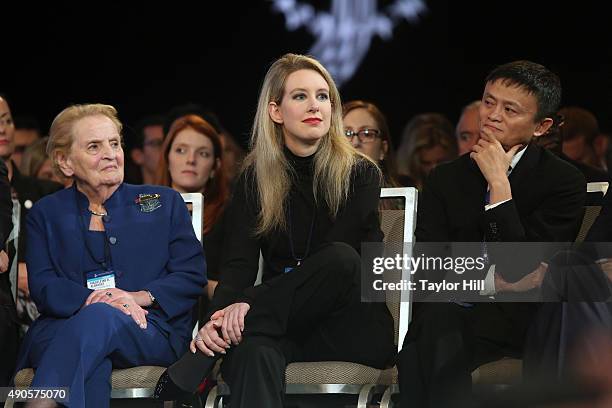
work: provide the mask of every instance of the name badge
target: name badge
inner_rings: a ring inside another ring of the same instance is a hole
[[[97,270],[96,272],[88,273],[87,276],[87,288],[93,290],[97,290],[115,288],[115,275],[113,271],[105,271],[101,272]]]

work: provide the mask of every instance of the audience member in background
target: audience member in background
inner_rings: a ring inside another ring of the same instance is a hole
[[[64,188],[61,184],[50,181],[37,179],[33,177],[22,175],[11,158],[15,150],[15,128],[9,104],[5,96],[0,94],[0,157],[4,160],[8,170],[8,174],[13,192],[20,204],[20,227],[17,258],[19,263],[18,276],[19,289],[18,310],[22,330],[26,330],[33,318],[37,317],[37,311],[27,307],[29,292],[27,282],[27,271],[25,263],[25,256],[27,241],[27,232],[25,226],[26,217],[35,202],[44,196]]]
[[[598,157],[595,143],[599,140],[600,134],[598,122],[594,114],[584,108],[576,107],[563,107],[559,112],[563,120],[563,125],[559,128],[563,154],[571,160],[572,164],[576,165],[587,176],[587,181],[607,181],[606,167],[601,157]],[[597,172],[593,171],[596,168]]]
[[[458,155],[460,156],[466,153],[471,152],[471,148],[478,142],[479,137],[479,108],[482,101],[478,100],[465,106],[463,109],[456,127],[455,131],[458,147]]]
[[[43,137],[27,147],[23,154],[22,163],[20,167],[23,175],[34,177],[38,179],[54,181],[68,187],[72,185],[72,179],[66,178],[54,171],[51,161],[47,154],[46,148],[47,148],[48,137]]]
[[[599,133],[599,128],[597,120],[593,113],[583,108],[571,106],[560,109],[559,113],[563,118],[563,125],[560,130],[561,134],[562,148],[563,153],[572,160],[578,161],[593,167],[598,167],[599,163],[597,163],[593,146],[593,142]]]
[[[40,126],[36,118],[29,116],[15,116],[15,133],[14,137],[15,141],[15,149],[11,158],[19,168],[21,165],[22,155],[27,147],[41,138]]]
[[[441,163],[452,160],[457,157],[458,153],[457,141],[454,135],[452,124],[443,115],[435,113],[428,113],[415,116],[407,125],[403,133],[402,140],[397,157],[400,176],[400,183],[404,185],[413,185],[419,189],[423,187],[423,182],[431,170]]]
[[[370,102],[357,100],[348,102],[343,105],[343,119],[345,134],[353,146],[359,151],[378,163],[383,173],[384,180],[383,187],[396,187],[400,186],[396,178],[395,155],[389,130],[386,119],[377,106]]]
[[[606,171],[588,164],[583,159],[588,157],[591,162],[595,161],[595,151],[591,142],[586,142],[589,140],[593,141],[599,134],[597,122],[596,118],[589,112],[581,108],[562,108],[557,115],[556,121],[560,126],[554,126],[544,135],[536,139],[537,144],[553,152],[563,159],[572,164],[583,173],[587,182],[608,181],[608,175]]]
[[[191,309],[205,282],[205,263],[201,246],[195,235],[185,203],[176,191],[162,186],[136,186],[123,183],[123,154],[121,136],[122,125],[114,108],[108,105],[90,104],[67,107],[54,119],[50,130],[49,153],[57,170],[74,179],[74,186],[46,197],[34,206],[28,220],[30,245],[27,255],[31,293],[41,313],[24,338],[16,369],[28,367],[36,368],[32,386],[50,388],[69,387],[69,407],[109,407],[111,387],[111,369],[143,365],[170,365],[184,352],[191,336]],[[54,401],[34,400],[32,406],[51,406]]]
[[[133,133],[131,139],[126,141],[132,163],[137,167],[137,171],[132,171],[128,180],[126,173],[126,181],[132,184],[154,184],[157,177],[157,170],[161,153],[161,149],[164,139],[165,134],[163,129],[164,117],[150,116],[140,120],[136,125]]]
[[[181,193],[202,193],[204,197],[204,246],[206,255],[208,284],[207,291],[210,300],[218,283],[218,276],[223,237],[223,215],[229,195],[223,164],[222,148],[219,136],[215,129],[206,121],[197,115],[187,115],[176,119],[172,125],[162,147],[157,179],[157,184],[169,186]]]
[[[205,120],[212,126],[219,136],[223,149],[223,165],[225,168],[224,174],[229,185],[233,185],[235,178],[239,173],[246,153],[242,147],[238,144],[234,138],[222,125],[218,117],[212,112],[197,104],[191,103],[175,107],[167,113],[164,125],[164,134],[167,134],[171,125],[177,118],[191,114],[197,115]]]
[[[452,123],[443,114],[437,113],[424,113],[413,116],[408,122],[404,128],[402,133],[401,140],[396,153],[396,161],[397,171],[400,177],[409,173],[409,163],[406,159],[411,145],[410,141],[418,128],[428,125],[433,125],[441,129],[444,133],[448,133],[452,135],[454,131]]]
[[[211,319],[202,327],[191,345],[191,350],[161,377],[155,395],[159,397],[175,394],[182,389],[193,392],[222,355],[223,377],[231,386],[230,407],[283,407],[286,365],[293,361],[351,361],[379,368],[386,367],[394,357],[393,321],[386,304],[361,302],[360,251],[362,242],[380,242],[382,238],[378,215],[381,175],[376,165],[368,158],[356,152],[343,134],[341,98],[331,76],[321,64],[312,58],[288,53],[270,67],[262,85],[252,136],[252,151],[246,159],[245,170],[238,179],[226,218],[228,233],[225,237],[220,281],[214,295]],[[265,265],[262,285],[254,286],[261,252]]]
[[[226,178],[230,186],[234,184],[242,166],[243,161],[246,155],[245,150],[238,144],[233,136],[225,129],[221,127],[219,135],[223,146],[223,165],[225,168]]]
[[[7,387],[13,374],[15,366],[18,344],[18,323],[13,295],[14,290],[11,286],[8,270],[10,266],[8,257],[6,252],[5,244],[12,229],[12,212],[11,189],[8,178],[8,171],[4,162],[0,158],[0,351],[0,387]]]
[[[546,133],[554,123],[561,97],[561,85],[558,77],[543,66],[529,61],[516,61],[495,68],[486,78],[482,101],[479,109],[480,137],[470,154],[438,167],[430,174],[420,195],[415,235],[418,242],[452,243],[457,242],[573,242],[579,229],[586,192],[585,179],[576,168],[532,142]],[[535,303],[502,302],[511,294],[520,293],[538,286],[545,269],[538,265],[540,260],[531,260],[524,268],[512,253],[510,265],[493,257],[481,273],[465,277],[484,279],[483,301],[467,304],[462,301],[442,303],[416,303],[406,337],[398,359],[401,407],[452,407],[459,398],[469,395],[472,383],[471,372],[482,364],[504,357],[521,357],[527,330],[539,305]],[[486,296],[495,294],[495,304]]]

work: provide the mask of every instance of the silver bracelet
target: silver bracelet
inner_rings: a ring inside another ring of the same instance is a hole
[[[155,304],[156,300],[156,299],[149,290],[146,290],[147,293],[151,301],[151,305]]]

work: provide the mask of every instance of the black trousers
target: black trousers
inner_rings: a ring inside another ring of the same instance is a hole
[[[536,306],[532,304],[476,303],[471,307],[465,307],[452,303],[415,303],[413,317],[398,360],[401,407],[442,407],[457,406],[457,402],[469,399],[471,388],[471,372],[480,365],[504,357],[520,357],[531,315]]]
[[[282,407],[284,398],[285,368],[288,363],[300,361],[321,361],[330,360],[355,362],[380,368],[390,365],[394,357],[394,331],[392,318],[385,304],[369,304],[360,302],[360,256],[353,248],[343,243],[331,243],[318,248],[301,266],[284,275],[273,278],[258,286],[246,289],[245,294],[251,301],[251,307],[245,319],[245,326],[242,343],[230,349],[224,359],[221,371],[231,390],[230,407]],[[178,373],[175,368],[172,373],[173,378]],[[202,358],[208,358],[199,352]]]
[[[13,376],[15,368],[19,343],[19,336],[17,319],[15,307],[9,290],[0,285],[0,350],[2,350],[0,353],[0,387],[5,387],[9,385]]]

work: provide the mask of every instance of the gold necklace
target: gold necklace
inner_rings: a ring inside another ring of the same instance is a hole
[[[97,212],[88,208],[88,211],[93,215],[101,217],[107,216],[107,212],[103,213]]]

